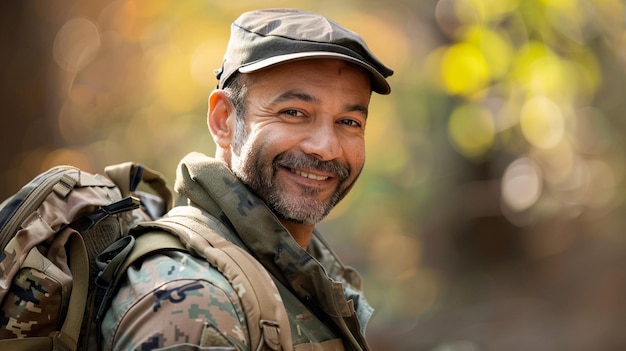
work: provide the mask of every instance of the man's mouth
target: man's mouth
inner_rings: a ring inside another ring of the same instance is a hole
[[[330,177],[326,176],[317,175],[305,172],[300,170],[294,169],[290,169],[293,173],[298,175],[309,179],[321,181],[326,180]]]

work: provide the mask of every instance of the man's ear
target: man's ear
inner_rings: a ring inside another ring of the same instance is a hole
[[[215,90],[210,94],[208,104],[207,123],[215,143],[220,149],[229,149],[234,131],[234,121],[235,115],[233,106],[223,90]]]

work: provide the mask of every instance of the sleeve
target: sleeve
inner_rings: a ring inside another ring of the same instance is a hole
[[[103,350],[150,350],[164,348],[170,350],[184,349],[213,350],[231,350],[246,351],[250,350],[247,326],[241,303],[234,289],[222,274],[204,260],[182,252],[171,251],[154,255],[144,260],[139,267],[131,267],[127,273],[127,280],[116,294],[102,324]]]

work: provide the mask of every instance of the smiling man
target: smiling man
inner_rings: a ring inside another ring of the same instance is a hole
[[[289,336],[289,345],[280,345],[282,350],[369,350],[363,331],[372,311],[362,294],[360,278],[355,271],[343,265],[321,238],[314,228],[349,191],[359,176],[365,161],[365,132],[371,93],[389,94],[390,89],[386,79],[393,72],[377,59],[358,35],[317,14],[289,9],[270,9],[244,13],[231,26],[231,36],[222,67],[216,71],[218,86],[209,96],[208,127],[217,147],[214,159],[194,152],[182,160],[177,174],[176,189],[191,207],[202,213],[215,232],[249,252],[269,274],[277,288],[289,322],[289,331],[278,331]],[[103,323],[104,349],[233,350],[255,350],[269,343],[252,344],[248,307],[241,297],[245,293],[216,268],[202,258],[188,252],[168,251],[148,256],[128,270],[126,282],[117,293]]]

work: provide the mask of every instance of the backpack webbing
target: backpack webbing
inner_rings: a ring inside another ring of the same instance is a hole
[[[102,274],[112,277],[112,287],[117,286],[125,275],[124,272],[134,263],[141,258],[161,250],[177,250],[186,251],[205,259],[225,276],[233,286],[242,285],[245,293],[240,295],[248,326],[252,350],[282,350],[289,351],[293,349],[288,317],[279,292],[269,274],[261,264],[242,248],[220,236],[207,223],[207,216],[187,207],[178,207],[166,217],[150,222],[142,223],[132,231],[136,236],[132,250],[116,272]]]
[[[60,166],[54,167],[34,178],[15,194],[0,204],[0,299],[4,319],[0,346],[2,350],[57,350],[96,349],[92,341],[96,339],[91,316],[96,298],[94,279],[98,271],[94,257],[121,236],[126,234],[135,221],[150,220],[161,216],[171,208],[173,196],[162,176],[157,172],[138,164],[128,162],[107,167],[105,173],[115,175],[110,178],[96,174],[92,174],[71,166]],[[37,272],[36,279],[47,279],[56,285],[47,296],[42,289],[35,288],[38,294],[47,298],[38,300],[31,296],[31,289],[17,283],[25,281],[29,271]],[[33,300],[28,312],[40,313],[45,318],[37,319],[24,313],[11,311],[5,314],[5,309],[17,304],[12,300],[8,300],[7,296],[17,301]],[[30,325],[43,325],[41,333],[34,332],[25,336],[9,337],[6,327],[10,322],[13,330],[27,329]],[[157,195],[134,191],[143,180]],[[45,303],[58,308],[41,312]],[[151,201],[144,209],[144,197]],[[58,301],[53,299],[57,296],[62,296]]]

